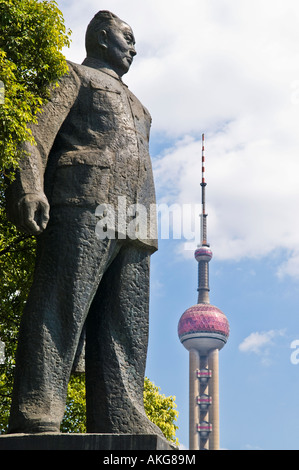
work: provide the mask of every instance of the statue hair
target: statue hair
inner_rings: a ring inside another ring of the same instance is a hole
[[[101,10],[96,14],[90,22],[87,28],[85,38],[85,44],[87,55],[92,55],[93,51],[99,53],[98,38],[98,33],[102,30],[104,30],[111,25],[114,21],[121,21],[119,17],[109,11],[105,10]]]

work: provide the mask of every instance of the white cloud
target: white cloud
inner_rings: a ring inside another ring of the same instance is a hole
[[[298,183],[296,179],[299,169],[299,164],[294,147],[282,161],[280,150],[275,148],[275,143],[268,139],[242,144],[237,138],[238,134],[233,132],[229,135],[225,132],[207,136],[206,141],[206,174],[208,185],[206,189],[207,200],[209,240],[217,259],[239,259],[247,257],[261,257],[267,255],[277,249],[299,250],[299,221],[296,216],[299,199]],[[201,154],[201,141],[185,139],[155,162],[155,176],[158,192],[171,203],[178,202],[182,204],[191,203],[195,204],[200,202]],[[296,274],[298,258],[293,258],[292,265],[280,270],[281,274],[285,273]],[[284,174],[280,171],[284,169]]]
[[[247,337],[243,340],[243,341],[239,346],[239,350],[242,352],[253,352],[257,354],[261,353],[261,348],[264,348],[266,344],[267,345],[272,342],[273,337],[275,337],[277,333],[273,330],[269,330],[271,331],[261,333],[257,332],[252,333]]]
[[[272,357],[271,350],[275,345],[274,339],[285,335],[285,330],[270,330],[265,332],[252,332],[249,336],[245,338],[239,346],[239,350],[244,353],[254,353],[261,358],[261,363],[265,366],[269,366],[272,362]]]
[[[278,269],[277,274],[279,278],[282,278],[287,275],[298,279],[299,277],[299,253],[298,246],[290,255],[288,259],[280,265]]]
[[[189,446],[188,448],[185,444],[181,444],[180,442],[179,449],[180,450],[189,450]]]

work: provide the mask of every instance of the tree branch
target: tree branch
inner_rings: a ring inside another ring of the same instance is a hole
[[[4,249],[0,250],[0,256],[5,254],[12,250],[15,247],[21,242],[27,240],[25,239],[33,238],[33,236],[31,235],[22,235],[17,238],[11,243],[6,247]]]

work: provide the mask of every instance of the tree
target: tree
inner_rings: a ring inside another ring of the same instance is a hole
[[[175,402],[175,397],[173,396],[166,397],[164,394],[160,394],[160,389],[147,378],[145,378],[144,389],[144,404],[146,413],[149,419],[160,428],[167,439],[169,441],[177,446],[179,445],[178,440],[175,436],[178,427],[175,425],[178,415]]]
[[[178,440],[175,436],[178,427],[175,425],[178,415],[176,408],[175,397],[171,396],[167,397],[160,393],[160,388],[155,385],[146,376],[144,384],[144,405],[145,411],[149,419],[160,428],[167,440],[178,447]],[[72,376],[71,380],[69,384],[68,395],[65,414],[61,426],[61,432],[86,432],[85,417],[85,390],[84,375],[83,374]]]
[[[33,138],[27,126],[28,123],[36,122],[36,117],[42,106],[49,96],[49,85],[54,84],[67,70],[66,60],[61,51],[64,46],[69,46],[70,42],[69,37],[71,33],[66,31],[62,15],[55,1],[19,0],[0,0],[0,15],[1,19],[0,32],[0,79],[5,85],[5,103],[0,108],[1,127],[0,132],[0,162],[2,171],[16,167],[22,154],[19,149],[21,143],[27,140],[32,142]]]
[[[79,374],[77,375],[72,375],[70,381],[68,385],[68,392],[65,413],[61,425],[61,432],[74,433],[86,433],[86,422],[85,387],[85,374]]]

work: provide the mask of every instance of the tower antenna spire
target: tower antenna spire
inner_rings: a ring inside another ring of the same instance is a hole
[[[204,134],[202,134],[202,177],[200,185],[201,185],[201,193],[202,213],[200,214],[201,222],[201,232],[200,243],[197,248],[195,252],[195,258],[198,262],[198,303],[210,303],[209,294],[210,289],[209,286],[209,268],[208,264],[212,258],[212,252],[209,245],[207,241],[207,216],[205,202],[205,191],[207,184],[205,180],[205,143]]]
[[[202,202],[201,226],[201,245],[204,246],[209,246],[207,242],[207,217],[205,205],[205,189],[207,184],[205,180],[205,141],[204,134],[202,134],[202,179],[201,184],[202,190],[201,195],[202,199],[201,204]]]

